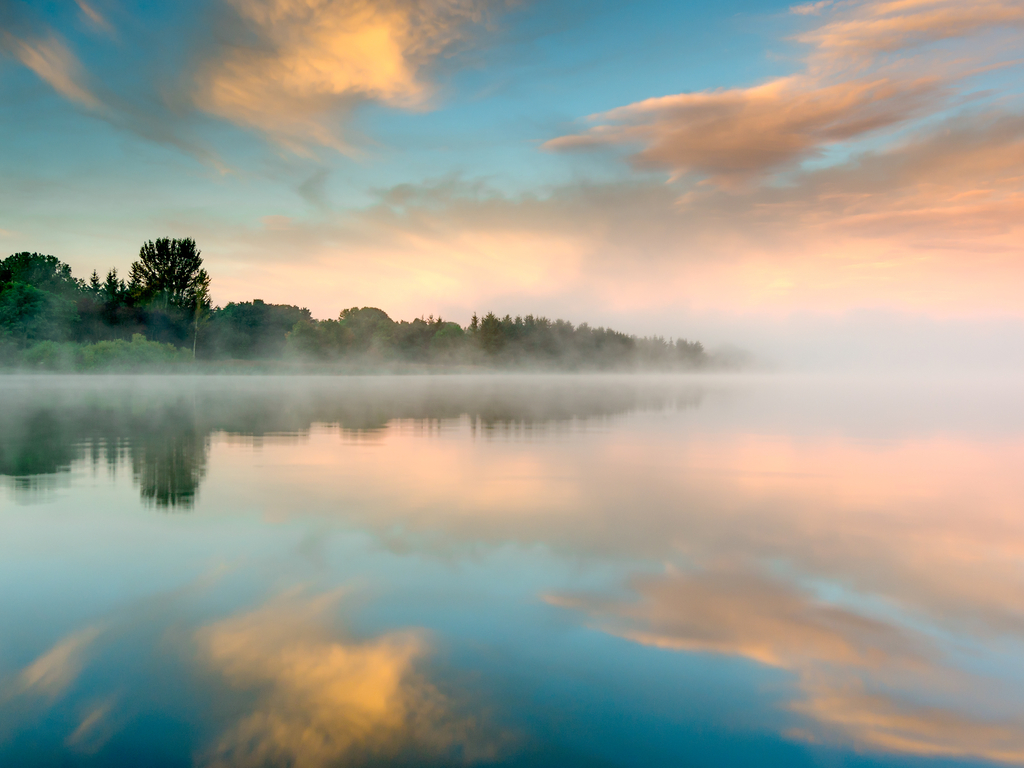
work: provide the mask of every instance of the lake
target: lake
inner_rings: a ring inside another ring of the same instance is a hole
[[[419,376],[415,377],[0,377],[0,766],[346,766],[439,765],[568,766],[891,766],[1024,764],[1024,400],[1020,380],[843,378],[806,376]]]

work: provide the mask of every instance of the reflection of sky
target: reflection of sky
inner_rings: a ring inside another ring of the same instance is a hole
[[[300,434],[254,438],[216,430],[194,509],[165,511],[144,504],[130,469],[76,459],[64,482],[26,495],[8,486],[0,506],[0,668],[1,748],[16,757],[34,740],[56,753],[122,755],[156,734],[188,733],[179,749],[213,765],[356,763],[371,754],[394,763],[416,752],[447,762],[671,764],[688,757],[701,764],[801,764],[833,756],[849,764],[889,762],[905,756],[1024,763],[1020,656],[1024,608],[1024,545],[1021,411],[1010,386],[840,386],[822,382],[710,383],[686,407],[627,410],[560,422],[483,427],[468,415],[434,422],[395,418],[379,431],[353,433],[323,422]]]

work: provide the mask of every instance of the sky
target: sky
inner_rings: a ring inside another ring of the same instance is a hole
[[[351,306],[379,306],[397,319],[432,314],[466,323],[473,311],[553,316],[626,330],[740,345],[766,360],[831,364],[856,358],[881,363],[1024,360],[1024,3],[1020,0],[841,0],[798,4],[729,0],[718,3],[588,0],[186,0],[166,4],[123,0],[0,0],[0,252],[35,251],[56,254],[81,276],[129,266],[145,239],[194,236],[204,255],[216,304],[255,299],[306,306],[323,319]]]

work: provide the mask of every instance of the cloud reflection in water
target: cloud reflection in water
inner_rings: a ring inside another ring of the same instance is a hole
[[[415,754],[417,762],[471,762],[494,758],[499,744],[483,733],[475,719],[453,713],[451,702],[416,669],[427,649],[423,635],[412,631],[392,633],[364,642],[335,640],[324,629],[325,614],[341,598],[341,592],[312,597],[291,592],[253,611],[224,619],[199,630],[196,636],[206,662],[234,688],[252,692],[256,706],[223,734],[207,761],[212,767],[286,765],[304,768],[406,758]]]

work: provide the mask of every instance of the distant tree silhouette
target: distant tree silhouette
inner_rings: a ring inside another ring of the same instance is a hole
[[[478,337],[480,344],[484,351],[493,354],[497,354],[505,346],[506,338],[503,330],[501,321],[495,316],[493,312],[489,312],[483,318],[479,326]]]
[[[102,281],[95,270],[87,282],[73,277],[70,267],[53,256],[24,252],[0,260],[0,364],[59,369],[89,369],[116,364],[123,367],[179,364],[175,348],[192,348],[192,357],[208,359],[351,361],[361,366],[393,362],[432,365],[481,365],[504,368],[523,366],[562,370],[667,370],[705,366],[712,360],[699,342],[655,336],[641,338],[611,329],[536,316],[476,315],[466,327],[433,315],[397,322],[377,307],[353,307],[343,310],[336,319],[315,320],[307,308],[252,300],[212,309],[209,297],[210,278],[194,240],[163,238],[144,242],[125,282],[113,268]]]

